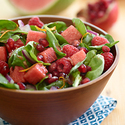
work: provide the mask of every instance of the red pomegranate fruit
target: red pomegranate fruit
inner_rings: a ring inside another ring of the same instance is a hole
[[[106,31],[117,21],[118,15],[118,4],[116,0],[99,0],[96,2],[92,3],[88,3],[88,5],[86,6],[87,7],[81,10],[77,13],[77,17],[80,17],[85,18],[86,21],[91,23],[97,26]]]

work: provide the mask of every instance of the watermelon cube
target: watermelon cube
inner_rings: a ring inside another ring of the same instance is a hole
[[[25,80],[29,83],[34,85],[39,82],[45,77],[46,77],[46,73],[49,71],[42,65],[40,64],[36,64],[27,72],[26,73],[24,76]]]
[[[25,72],[21,72],[19,71],[25,69],[23,67],[15,66],[14,70],[12,66],[10,69],[10,77],[13,79],[15,83],[20,82],[21,82],[25,83],[26,81],[24,78]]]
[[[82,50],[80,50],[80,51],[74,54],[70,57],[71,59],[72,65],[75,65],[79,62],[83,61],[85,59],[86,55],[86,53]]]
[[[5,46],[0,46],[0,60],[5,61],[6,63],[7,59],[7,51]]]
[[[43,62],[48,63],[50,63],[56,60],[57,58],[56,54],[53,48],[51,47],[49,48],[48,48],[45,50],[39,53],[39,54],[43,56]]]
[[[61,33],[61,35],[65,38],[63,39],[67,40],[68,43],[73,45],[75,40],[79,40],[82,36],[82,34],[72,25],[70,25],[66,30]]]
[[[38,43],[39,43],[39,39],[42,38],[46,38],[46,34],[42,32],[34,31],[32,31],[30,30],[27,35],[26,45],[29,41],[34,41]]]

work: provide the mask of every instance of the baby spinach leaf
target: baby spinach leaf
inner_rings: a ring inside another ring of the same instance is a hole
[[[93,69],[92,70],[86,73],[85,77],[89,78],[91,80],[95,79],[100,76],[103,72],[104,68],[104,59],[102,55],[98,54],[94,56],[91,60],[88,66],[89,66]]]
[[[58,41],[55,36],[52,32],[51,30],[50,32],[50,30],[46,25],[44,26],[47,31],[46,32],[47,36],[46,39],[48,40],[50,48],[51,47],[53,47],[54,50],[58,56],[59,58],[60,56],[60,58],[65,56],[66,54],[62,52],[60,52],[57,48],[61,46],[59,45]]]
[[[80,72],[78,71],[74,72],[73,71],[72,76],[73,76],[75,80],[74,80],[72,85],[73,87],[77,87],[80,83],[81,79],[82,81],[82,76],[80,76]]]
[[[84,43],[88,45],[91,45],[91,40],[93,39],[94,35],[87,34],[86,37],[81,41]]]
[[[67,27],[65,22],[61,21],[55,21],[57,22],[52,22],[47,24],[46,23],[47,27],[51,28],[55,26],[56,26],[56,29],[59,34],[60,32],[65,30]]]
[[[22,66],[20,67],[27,68],[25,67],[27,64],[28,67],[31,66],[31,63],[27,61],[22,52],[22,51],[24,48],[24,46],[23,46],[19,48],[18,48],[15,50],[13,52],[11,56],[8,61],[8,63],[9,67],[13,66],[11,67],[20,66]]]
[[[0,20],[0,30],[12,30],[16,28],[17,26],[18,25],[14,22],[9,20]]]
[[[48,90],[53,86],[58,86],[59,88],[63,86],[63,80],[59,80],[57,81],[52,83],[48,85],[46,84],[48,83],[42,82],[44,83],[40,84],[38,89],[41,90]],[[68,86],[68,84],[66,82],[65,85],[63,88],[67,88]]]
[[[23,34],[21,33],[26,34],[29,32],[22,31],[20,28],[15,29],[17,30],[7,32],[0,38],[0,42],[6,43],[8,39],[16,33],[18,33]]]
[[[47,80],[48,76],[47,76],[43,78],[40,82],[36,84],[36,89],[39,90],[39,86],[41,86],[41,85],[46,78]],[[43,86],[44,85],[42,85],[42,86]]]
[[[19,89],[19,86],[16,84],[9,83],[7,79],[0,73],[0,87],[3,87],[13,89]]]
[[[65,44],[63,43],[69,44],[64,38],[62,35],[57,32],[54,33],[54,34],[57,39],[58,40],[60,45]]]
[[[86,60],[84,62],[85,65],[88,65],[93,57],[96,55],[97,50],[93,50],[89,51],[86,55]]]
[[[73,18],[72,21],[75,26],[79,32],[83,35],[87,32],[86,29],[86,27],[82,21],[78,18]]]

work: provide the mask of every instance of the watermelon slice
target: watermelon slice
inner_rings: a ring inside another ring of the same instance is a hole
[[[45,50],[39,53],[39,54],[43,56],[43,61],[46,63],[50,63],[56,60],[57,58],[56,54],[53,48],[51,47],[49,48],[48,48]]]
[[[75,40],[79,40],[82,36],[82,34],[72,25],[70,25],[66,30],[61,33],[61,35],[65,38],[63,39],[67,40],[68,43],[73,45]]]
[[[37,64],[33,67],[27,72],[26,73],[24,77],[28,83],[33,84],[34,85],[45,77],[46,77],[46,74],[48,71],[44,66],[40,64]]]
[[[46,34],[42,32],[34,31],[30,30],[32,31],[29,31],[27,37],[26,44],[30,41],[34,41],[38,43],[39,43],[39,39],[42,38],[46,38]]]
[[[17,10],[20,14],[24,15],[35,14],[54,14],[59,12],[63,10],[71,4],[74,0],[8,0]]]
[[[25,69],[23,67],[15,66],[14,70],[12,66],[10,69],[10,76],[14,81],[14,82],[18,83],[16,82],[21,82],[25,83],[26,81],[24,78],[25,72],[21,72],[19,71]]]
[[[86,55],[86,53],[82,50],[80,50],[80,51],[74,54],[70,57],[71,59],[71,61],[72,65],[76,65],[77,63],[83,61],[85,59]]]
[[[0,60],[5,61],[6,63],[7,59],[7,51],[5,47],[6,46],[0,46]]]

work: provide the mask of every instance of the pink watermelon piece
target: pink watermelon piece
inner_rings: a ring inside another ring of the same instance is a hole
[[[61,34],[65,39],[65,41],[66,39],[68,43],[73,45],[75,40],[79,40],[82,36],[82,34],[72,25],[70,25],[66,30],[61,33]]]
[[[39,53],[39,54],[43,56],[43,62],[48,63],[50,63],[56,60],[57,58],[56,54],[53,48],[51,47],[49,48],[48,48],[45,50]]]
[[[27,35],[26,45],[29,41],[34,41],[38,43],[39,43],[39,39],[42,38],[46,38],[46,34],[42,32],[34,31],[29,31]]]
[[[6,63],[7,59],[7,51],[5,46],[0,46],[0,60],[5,61]]]
[[[74,54],[70,57],[71,59],[72,65],[75,65],[79,62],[83,61],[85,59],[86,55],[86,53],[82,50],[80,50],[80,51]]]
[[[24,76],[25,80],[29,83],[34,85],[39,82],[41,81],[39,80],[42,80],[45,76],[46,78],[46,74],[48,71],[44,66],[40,64],[37,64],[33,67],[27,72],[26,73]]]
[[[13,79],[15,83],[20,82],[21,82],[25,83],[26,81],[24,78],[25,72],[21,72],[19,71],[25,69],[23,67],[15,66],[14,70],[12,66],[10,69],[10,77]]]

